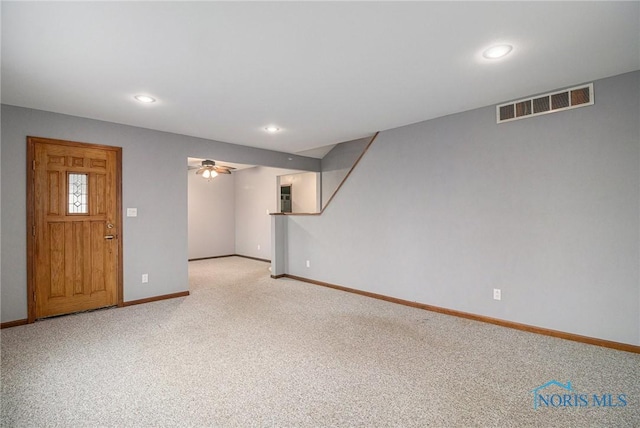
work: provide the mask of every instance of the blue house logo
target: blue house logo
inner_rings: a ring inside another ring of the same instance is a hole
[[[532,391],[534,395],[534,409],[538,408],[540,401],[540,397],[547,406],[549,405],[548,400],[545,400],[545,396],[538,392],[553,385],[559,386],[559,387],[563,388],[568,391],[573,391],[571,384],[572,383],[568,381],[566,385],[561,383],[556,380],[552,380],[536,388]]]
[[[576,393],[570,381],[564,384],[556,380],[551,380],[539,386],[531,391],[534,396],[533,407],[535,411],[540,407],[564,408],[569,407],[581,408],[586,407],[626,407],[628,402],[628,398],[626,394],[612,394],[608,393],[590,394],[586,394]],[[544,389],[555,386],[554,390],[561,389],[560,393],[549,393]]]

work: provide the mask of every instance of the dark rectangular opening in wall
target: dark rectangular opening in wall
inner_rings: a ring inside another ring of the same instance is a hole
[[[504,120],[513,119],[515,116],[514,104],[505,105],[505,106],[500,107],[500,120]]]
[[[545,112],[550,110],[549,96],[544,96],[546,97],[537,98],[533,100],[533,110],[534,114],[537,113]]]
[[[565,108],[569,106],[569,96],[568,92],[563,92],[561,93],[555,94],[551,96],[552,104],[552,108],[553,110],[563,108]]]
[[[577,89],[571,91],[571,106],[575,105],[586,104],[590,102],[590,95],[589,86],[584,88]]]
[[[292,185],[281,185],[280,192],[280,212],[285,213],[292,213]]]

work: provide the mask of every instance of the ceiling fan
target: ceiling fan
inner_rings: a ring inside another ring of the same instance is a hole
[[[219,174],[231,174],[231,170],[237,169],[230,166],[220,165],[216,165],[215,161],[211,160],[203,160],[200,166],[189,166],[189,170],[197,169],[196,174],[198,175],[202,175],[202,177],[209,180],[215,177]]]

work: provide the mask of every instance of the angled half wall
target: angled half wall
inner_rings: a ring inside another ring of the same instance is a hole
[[[594,81],[595,105],[496,125],[495,105],[382,132],[321,216],[282,216],[283,273],[389,297],[515,323],[635,346],[640,345],[640,242],[637,235],[640,228],[640,71]],[[501,300],[493,300],[493,289],[501,289]]]

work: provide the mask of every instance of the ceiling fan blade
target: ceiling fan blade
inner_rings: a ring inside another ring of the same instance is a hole
[[[201,174],[207,169],[205,168],[202,168],[198,169],[198,171],[196,171],[196,174]]]
[[[231,171],[225,168],[218,167],[214,167],[214,170],[219,174],[231,174]]]

